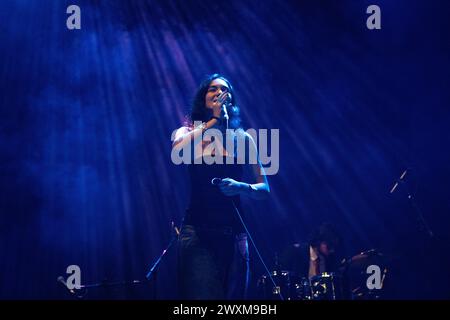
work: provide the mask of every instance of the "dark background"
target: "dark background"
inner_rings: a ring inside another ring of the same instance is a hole
[[[83,283],[143,279],[150,265],[170,240],[170,221],[180,224],[188,196],[185,168],[170,163],[171,132],[180,126],[198,84],[207,73],[222,72],[234,85],[246,128],[280,129],[280,168],[277,174],[269,177],[272,197],[263,202],[246,203],[247,223],[267,264],[272,268],[275,254],[297,241],[304,241],[317,225],[327,220],[335,225],[345,238],[347,258],[367,249],[377,248],[390,261],[385,297],[389,299],[450,299],[449,252],[450,137],[448,130],[450,27],[447,1],[324,1],[141,1],[1,1],[0,9],[0,299],[73,299],[56,280],[71,263],[81,266]],[[159,267],[156,284],[89,290],[85,299],[131,299],[176,299],[175,253],[171,250]],[[366,7],[372,3],[381,6],[382,30],[366,29]],[[66,7],[72,3],[81,6],[81,30],[66,29]],[[428,237],[407,197],[410,190],[435,236]],[[253,285],[264,272],[252,248]],[[409,174],[394,194],[388,192],[406,167]]]

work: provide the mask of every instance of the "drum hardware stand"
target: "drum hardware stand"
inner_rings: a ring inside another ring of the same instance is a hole
[[[167,246],[162,252],[161,254],[156,260],[150,268],[146,276],[147,281],[151,281],[153,274],[155,279],[154,288],[154,298],[155,300],[157,296],[156,279],[156,272],[159,265],[163,258],[167,253],[169,250],[177,240],[180,233],[179,229],[175,226],[173,220],[171,224],[171,229],[176,232],[173,234],[172,238]]]
[[[155,300],[157,297],[157,292],[156,281],[157,269],[159,265],[163,258],[176,241],[180,233],[179,229],[175,226],[172,220],[171,225],[172,230],[176,232],[175,233],[169,243],[152,265],[146,275],[146,280],[119,281],[111,282],[104,281],[97,283],[82,285],[77,288],[68,291],[72,294],[75,295],[77,299],[83,299],[91,288],[107,288],[122,287],[132,285],[145,284],[149,283],[153,278],[154,280],[153,295]],[[61,282],[60,276],[57,282]],[[84,293],[81,292],[85,289]]]

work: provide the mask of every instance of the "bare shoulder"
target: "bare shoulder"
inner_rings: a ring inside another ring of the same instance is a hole
[[[183,126],[175,130],[172,134],[172,140],[175,144],[176,143],[181,140],[183,136],[193,130],[191,128],[187,126]]]
[[[183,134],[185,134],[191,131],[192,131],[192,127],[188,126],[183,126],[179,128],[176,131],[176,135]]]

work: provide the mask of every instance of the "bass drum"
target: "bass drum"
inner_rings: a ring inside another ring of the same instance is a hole
[[[387,262],[385,256],[380,252],[374,249],[362,252],[343,262],[341,269],[345,280],[345,285],[348,289],[350,299],[355,300],[373,300],[380,299],[383,293],[385,278],[387,274]]]

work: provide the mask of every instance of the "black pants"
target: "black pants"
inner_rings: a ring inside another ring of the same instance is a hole
[[[191,225],[184,225],[181,229],[178,244],[178,273],[179,279],[180,299],[192,300],[225,299],[235,299],[239,300],[247,298],[247,294],[249,278],[249,257],[248,250],[247,235],[243,233],[236,235],[230,234],[226,234],[217,230],[199,229]]]

